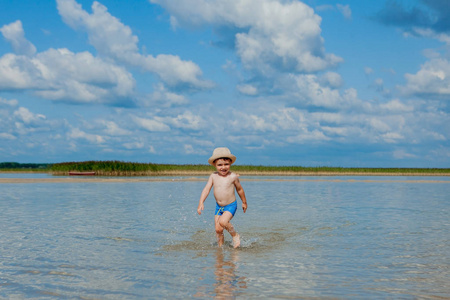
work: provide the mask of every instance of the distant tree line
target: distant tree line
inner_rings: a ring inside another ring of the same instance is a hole
[[[7,162],[1,162],[0,165],[0,169],[48,169],[53,164],[41,163],[27,163]]]

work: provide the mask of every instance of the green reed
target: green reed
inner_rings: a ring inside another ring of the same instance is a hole
[[[50,170],[53,174],[64,174],[70,171],[95,171],[97,175],[118,176],[162,175],[183,174],[205,174],[214,171],[214,167],[207,165],[186,165],[164,164],[142,163],[115,161],[86,161],[84,162],[69,162],[59,163],[51,165]],[[361,174],[428,174],[441,175],[450,174],[450,169],[430,168],[355,168],[333,167],[312,167],[290,166],[264,166],[242,165],[233,165],[231,170],[245,174],[263,175],[268,174],[284,174],[289,175],[294,174],[322,174],[326,173],[339,174],[348,174],[350,173]]]
[[[186,172],[202,172],[210,170],[210,167],[203,165],[180,165],[164,164],[142,163],[115,161],[86,161],[84,162],[69,162],[53,164],[50,169],[51,172],[55,174],[67,173],[71,171],[85,172],[90,171],[94,171],[98,175],[157,175],[161,173]]]

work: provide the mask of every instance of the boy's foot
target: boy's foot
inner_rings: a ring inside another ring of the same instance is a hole
[[[240,236],[241,235],[237,234],[232,238],[233,240],[233,247],[236,248],[240,246]]]

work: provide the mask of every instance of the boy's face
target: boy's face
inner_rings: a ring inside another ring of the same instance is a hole
[[[215,162],[215,166],[219,175],[222,176],[226,176],[228,173],[230,169],[231,165],[231,161],[227,159],[217,159]]]

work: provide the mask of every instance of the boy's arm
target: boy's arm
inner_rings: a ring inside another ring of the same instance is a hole
[[[213,185],[213,182],[212,175],[211,175],[201,194],[198,207],[197,210],[198,214],[201,215],[201,213],[204,209],[204,202],[208,196]]]
[[[239,196],[242,201],[242,206],[244,213],[246,212],[247,208],[247,202],[244,190],[241,184],[240,183],[238,176],[237,176],[235,180],[234,184],[236,188],[236,190]]]

